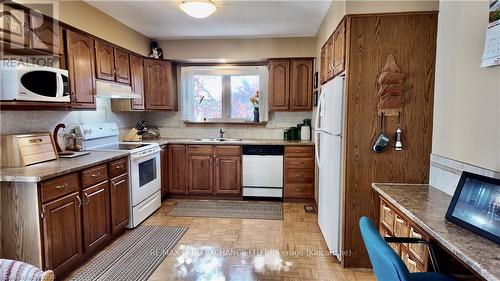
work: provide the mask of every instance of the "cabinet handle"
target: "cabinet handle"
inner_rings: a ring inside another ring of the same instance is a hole
[[[417,266],[416,262],[414,260],[413,261],[409,255],[407,260],[409,264],[415,267]]]
[[[83,193],[84,197],[85,201],[84,199],[84,204],[87,205],[89,204],[89,198],[87,193],[85,192]]]
[[[44,141],[40,138],[36,138],[38,139],[30,139],[29,142],[32,143],[40,143]]]
[[[217,158],[216,161],[216,166],[219,167],[219,158]]]
[[[82,204],[82,202],[78,194],[76,197],[76,198],[78,202],[78,204],[77,208],[80,208]]]
[[[405,221],[399,218],[396,218],[396,222],[401,224],[405,224]]]
[[[388,212],[392,212],[392,209],[388,207],[385,205],[383,205],[383,209]]]
[[[304,190],[303,188],[297,188],[294,190],[301,192],[305,191]]]
[[[120,169],[125,168],[123,167],[125,166],[121,165],[122,166],[118,165],[114,167],[116,168],[114,169]]]
[[[411,237],[417,238],[421,239],[422,237],[419,233],[415,232],[416,231],[412,228],[410,228],[411,233]]]
[[[98,172],[96,173],[91,175],[92,178],[96,178],[96,177],[100,176],[100,172]]]
[[[43,206],[40,213],[41,219],[44,219],[45,217],[45,207]]]
[[[68,187],[68,183],[66,181],[64,184],[58,185],[54,188],[59,189],[63,189],[67,187]]]

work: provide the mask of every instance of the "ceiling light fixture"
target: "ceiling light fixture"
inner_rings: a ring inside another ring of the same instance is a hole
[[[190,16],[196,18],[205,18],[209,16],[215,12],[218,8],[216,4],[213,2],[209,0],[183,0],[180,5],[180,9]]]

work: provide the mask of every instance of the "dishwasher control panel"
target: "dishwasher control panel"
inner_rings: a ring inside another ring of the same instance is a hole
[[[284,146],[282,145],[244,145],[242,148],[242,154],[245,155],[284,155]]]

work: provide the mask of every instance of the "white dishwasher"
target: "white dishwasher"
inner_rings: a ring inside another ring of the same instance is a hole
[[[283,198],[283,157],[284,147],[277,145],[244,145],[242,149],[243,159],[243,197],[266,197]]]

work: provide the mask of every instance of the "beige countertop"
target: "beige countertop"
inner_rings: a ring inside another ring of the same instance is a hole
[[[314,145],[314,142],[310,141],[290,140],[274,139],[243,139],[240,141],[211,141],[203,139],[177,138],[161,138],[157,139],[145,139],[144,142],[152,142],[159,143],[159,145],[172,144],[198,144],[221,145],[310,145]]]
[[[500,280],[500,245],[446,220],[445,215],[452,197],[445,193],[429,185],[382,184],[374,183],[372,186],[379,194],[398,209],[411,220],[419,226],[455,256],[466,264],[478,274],[487,280]]]
[[[93,151],[89,154],[73,158],[60,158],[56,160],[45,162],[24,167],[18,167],[14,168],[6,167],[0,167],[0,182],[38,182],[58,176],[67,174],[113,160],[127,156],[130,153],[122,151],[110,152]]]

